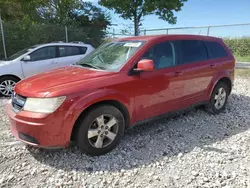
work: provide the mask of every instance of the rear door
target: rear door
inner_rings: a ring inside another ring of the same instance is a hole
[[[87,51],[87,47],[77,46],[71,46],[62,45],[58,46],[58,57],[57,61],[58,67],[62,67],[72,65],[70,64],[75,64],[77,62],[81,59],[83,58]]]
[[[204,101],[206,100],[205,93],[214,74],[214,69],[213,65],[209,59],[207,50],[205,45],[203,41],[199,40],[178,40],[174,42],[177,49],[179,69],[180,75],[184,81],[183,95],[182,102],[183,106],[189,106],[189,105]]]
[[[46,46],[48,47],[44,47],[40,48],[29,54],[31,58],[29,61],[22,61],[22,65],[24,76],[27,77],[31,76],[35,74],[50,70],[57,68],[56,59],[56,47],[54,46]]]

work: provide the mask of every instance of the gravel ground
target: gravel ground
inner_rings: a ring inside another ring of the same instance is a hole
[[[135,127],[135,128],[128,130],[121,143],[115,150],[103,156],[97,157],[90,157],[82,154],[75,148],[51,151],[26,147],[11,136],[9,129],[9,124],[5,110],[5,105],[8,99],[0,99],[0,187],[128,187],[153,187],[157,188],[166,187],[237,187],[239,188],[250,187],[250,79],[237,78],[235,82],[235,87],[232,94],[229,99],[229,103],[225,112],[217,116],[209,115],[201,109],[193,109],[180,115]]]

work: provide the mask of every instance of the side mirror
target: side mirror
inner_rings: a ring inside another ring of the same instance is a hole
[[[154,62],[153,60],[147,59],[143,59],[139,61],[137,65],[137,68],[133,69],[133,72],[139,73],[142,72],[146,72],[153,71],[155,69]]]
[[[30,61],[31,59],[30,55],[27,55],[23,57],[23,60],[26,61]]]

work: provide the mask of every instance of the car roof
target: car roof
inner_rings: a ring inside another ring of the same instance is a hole
[[[58,42],[51,42],[53,43],[48,43],[37,45],[37,47],[52,46],[63,46],[61,45],[66,46],[80,46],[87,47],[85,46],[89,47],[87,46],[91,47],[90,46],[92,47],[92,45],[84,43],[72,43]]]
[[[164,35],[150,35],[144,36],[126,37],[127,38],[118,39],[118,41],[150,41],[161,40],[159,39],[176,40],[187,39],[194,40],[211,40],[215,41],[222,40],[222,39],[215,37],[199,35],[191,35],[187,34],[183,35],[177,35],[179,34],[171,35],[166,34]]]

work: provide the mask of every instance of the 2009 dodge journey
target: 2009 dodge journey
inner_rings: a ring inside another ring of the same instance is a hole
[[[101,155],[111,150],[118,144],[127,128],[134,124],[144,120],[149,120],[157,116],[196,105],[205,105],[207,110],[211,113],[217,114],[224,110],[233,85],[234,76],[235,60],[228,47],[224,44],[222,39],[204,36],[186,35],[160,35],[156,36],[144,36],[125,38],[102,45],[74,65],[39,74],[21,81],[15,86],[12,98],[7,108],[11,124],[11,130],[14,136],[27,144],[40,147],[67,147],[71,141],[75,141],[80,149],[89,155]]]

